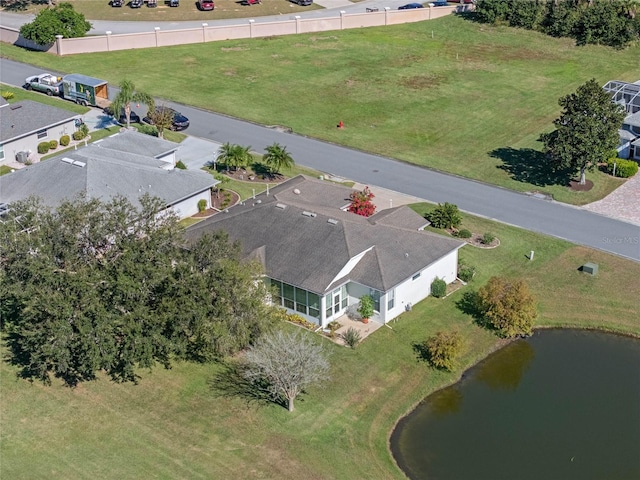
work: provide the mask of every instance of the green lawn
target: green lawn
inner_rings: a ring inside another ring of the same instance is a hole
[[[266,124],[288,126],[296,132],[517,190],[544,192],[561,201],[580,205],[602,197],[619,185],[620,181],[597,171],[588,176],[597,184],[591,192],[572,193],[565,187],[566,179],[557,179],[544,173],[538,136],[552,128],[552,121],[559,113],[558,99],[595,75],[599,84],[611,79],[637,81],[640,45],[620,51],[598,46],[576,47],[571,40],[553,38],[534,32],[503,27],[492,27],[453,16],[432,21],[390,27],[370,28],[261,39],[239,40],[164,48],[59,57],[3,46],[3,55],[65,72],[81,72],[109,80],[113,84],[131,76],[131,65],[144,74],[133,77],[138,88],[158,96]],[[341,119],[346,128],[335,129]]]
[[[171,370],[142,371],[139,385],[113,384],[106,377],[70,390],[55,382],[51,388],[16,379],[14,368],[3,362],[0,367],[2,435],[0,446],[2,478],[146,478],[376,479],[405,478],[396,468],[386,445],[395,422],[427,394],[455,381],[465,369],[504,343],[475,325],[456,305],[466,291],[480,287],[494,273],[527,279],[539,300],[541,316],[538,326],[567,326],[597,327],[640,336],[640,324],[637,317],[637,299],[640,294],[640,265],[617,257],[486,220],[465,216],[463,226],[475,232],[493,231],[500,239],[501,246],[490,251],[464,246],[459,255],[478,269],[477,278],[467,287],[442,300],[428,298],[385,328],[381,328],[354,351],[325,342],[332,352],[332,379],[322,388],[313,388],[297,402],[296,412],[289,414],[285,408],[253,401],[220,388],[221,366],[179,363]],[[456,328],[464,335],[465,349],[457,370],[451,374],[434,371],[418,360],[412,346],[438,330]],[[588,260],[600,264],[600,273],[594,278],[576,271]],[[532,248],[536,253],[534,262],[525,257]]]

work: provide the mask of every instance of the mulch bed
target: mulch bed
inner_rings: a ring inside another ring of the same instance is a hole
[[[250,183],[280,183],[287,178],[280,174],[257,174],[249,169],[239,169],[237,170],[222,170],[219,172],[232,179]]]
[[[582,191],[590,191],[593,187],[594,186],[593,181],[589,180],[586,180],[585,184],[580,184],[579,180],[570,180],[568,186],[571,191],[579,192]]]

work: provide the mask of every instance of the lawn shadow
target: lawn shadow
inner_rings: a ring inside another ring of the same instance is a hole
[[[427,349],[423,343],[414,342],[412,346],[413,349],[416,354],[417,360],[419,361],[423,361],[428,363],[430,359],[430,356]]]
[[[265,382],[252,382],[243,375],[243,370],[241,365],[235,362],[224,363],[223,369],[215,375],[208,381],[209,387],[215,397],[234,397],[242,399],[248,404],[255,403],[262,405],[266,405],[274,403],[287,408],[287,405],[279,398],[275,398],[269,391]]]
[[[501,147],[488,153],[491,157],[500,159],[503,163],[496,168],[506,171],[514,180],[542,187],[552,185],[566,185],[569,175],[568,171],[555,169],[547,161],[544,153],[530,148],[517,149],[510,147]]]
[[[462,297],[456,303],[456,307],[465,314],[471,316],[473,319],[474,323],[480,327],[490,330],[496,330],[490,323],[488,323],[479,310],[477,300],[477,292],[473,291],[469,291],[464,293]]]

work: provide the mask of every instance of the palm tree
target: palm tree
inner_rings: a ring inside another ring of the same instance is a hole
[[[131,103],[135,102],[140,103],[144,103],[148,105],[150,110],[154,108],[154,101],[151,96],[143,92],[136,91],[134,83],[126,79],[121,82],[119,87],[120,89],[113,101],[111,107],[115,118],[118,119],[122,110],[124,109],[126,120],[126,127],[129,129],[130,125]]]
[[[247,165],[251,161],[250,146],[242,147],[241,145],[233,144],[228,142],[219,147],[217,161],[224,164],[228,171],[231,166],[234,170],[240,167]]]
[[[289,152],[286,150],[286,146],[282,146],[278,142],[265,148],[267,153],[263,156],[263,160],[269,167],[273,174],[279,174],[281,169],[285,168],[290,169],[295,163]]]

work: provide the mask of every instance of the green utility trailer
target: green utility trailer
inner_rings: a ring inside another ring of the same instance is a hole
[[[80,74],[70,74],[63,77],[62,81],[63,87],[63,97],[82,105],[87,106],[94,106],[104,108],[110,103],[108,99],[108,82],[104,80],[99,79]]]

